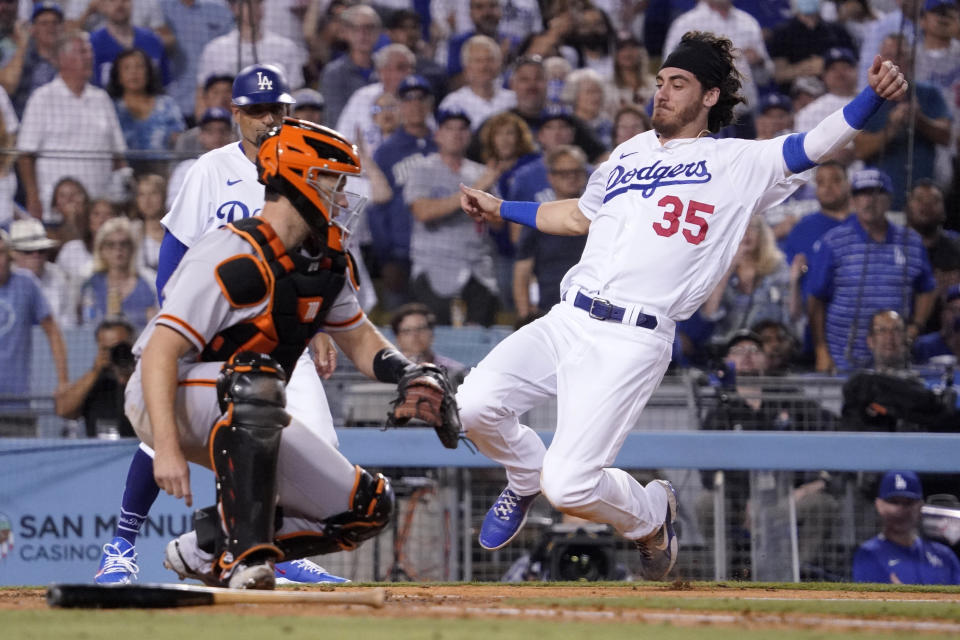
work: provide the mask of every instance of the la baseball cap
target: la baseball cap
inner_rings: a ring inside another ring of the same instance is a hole
[[[795,97],[799,94],[804,93],[813,96],[814,98],[822,96],[826,91],[825,86],[819,78],[812,76],[802,76],[795,79],[790,91],[791,97]]]
[[[39,15],[45,12],[55,12],[62,21],[64,17],[63,11],[59,3],[48,1],[34,3],[31,15],[31,22],[36,20]]]
[[[824,57],[824,70],[828,69],[833,63],[840,62],[845,62],[851,65],[856,65],[857,61],[857,57],[851,49],[839,47],[833,47],[828,50]]]
[[[882,478],[879,486],[878,497],[884,500],[895,497],[899,497],[917,500],[923,500],[923,493],[921,483],[916,473],[911,471],[888,471]]]
[[[777,108],[782,109],[788,112],[792,112],[793,108],[792,102],[789,97],[779,93],[771,93],[762,97],[758,102],[757,109],[757,113],[762,114],[767,112],[768,110]]]
[[[552,120],[558,119],[563,120],[572,125],[575,124],[573,113],[571,109],[564,105],[555,104],[547,106],[541,113],[540,123],[540,127]]]
[[[424,77],[413,73],[402,80],[397,90],[398,97],[402,97],[410,91],[420,90],[428,94],[432,92],[432,88],[429,81]]]
[[[854,194],[860,191],[875,189],[881,189],[885,191],[889,194],[893,194],[893,188],[891,178],[883,171],[876,169],[864,169],[854,173],[851,180],[851,190]]]
[[[924,11],[928,12],[949,9],[958,9],[957,4],[955,0],[925,0]]]
[[[230,124],[232,120],[230,112],[221,107],[210,107],[204,111],[199,123],[201,126],[210,122],[221,121]]]
[[[436,114],[436,120],[438,125],[442,125],[449,120],[454,119],[462,119],[468,126],[472,123],[466,112],[459,108],[440,109]]]

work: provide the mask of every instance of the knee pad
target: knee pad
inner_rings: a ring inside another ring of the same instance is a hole
[[[381,474],[372,475],[361,467],[355,466],[356,479],[350,497],[350,510],[324,519],[322,531],[308,531],[296,532],[278,537],[276,542],[286,559],[291,559],[357,549],[360,543],[379,534],[388,525],[395,506],[395,497],[389,479]]]
[[[285,375],[280,365],[267,355],[246,351],[234,355],[223,367],[217,381],[218,398],[223,414],[212,430],[210,440],[211,465],[216,475],[219,510],[226,536],[226,549],[232,555],[234,563],[254,553],[276,556],[281,554],[273,544],[275,525],[274,517],[277,495],[277,464],[282,430],[291,420],[285,409]]]

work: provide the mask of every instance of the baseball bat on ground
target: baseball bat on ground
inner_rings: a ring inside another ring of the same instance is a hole
[[[327,591],[250,590],[171,584],[117,585],[108,586],[85,584],[53,584],[47,590],[47,602],[51,607],[72,608],[163,608],[225,604],[359,604],[378,608],[384,605],[386,594],[384,588],[376,588],[359,590]]]

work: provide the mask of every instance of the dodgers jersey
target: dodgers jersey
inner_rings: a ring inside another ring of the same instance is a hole
[[[582,259],[563,277],[562,292],[577,287],[618,304],[639,304],[643,310],[679,321],[688,318],[702,305],[731,263],[752,214],[781,202],[804,180],[788,171],[783,154],[785,136],[763,141],[706,138],[673,140],[662,146],[653,130],[638,135],[619,145],[593,173],[578,204],[580,210],[591,222]]]
[[[133,351],[140,367],[142,352],[158,324],[175,330],[192,343],[196,350],[187,354],[185,361],[195,360],[206,344],[220,331],[255,317],[264,312],[272,300],[270,296],[253,305],[234,308],[223,293],[215,273],[216,267],[230,257],[251,252],[251,245],[240,236],[226,229],[218,229],[201,238],[186,254],[165,287],[167,294],[160,312],[151,320],[134,346]],[[353,329],[360,325],[366,317],[360,307],[351,279],[347,278],[345,284],[330,309],[322,326],[323,330],[331,332]]]
[[[244,155],[240,142],[234,142],[204,154],[190,167],[169,212],[160,221],[175,238],[188,247],[192,247],[202,236],[212,229],[224,226],[231,222],[259,214],[264,204],[264,187],[258,180],[256,166]]]

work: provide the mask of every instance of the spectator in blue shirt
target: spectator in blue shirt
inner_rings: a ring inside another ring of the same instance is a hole
[[[169,84],[171,78],[168,60],[163,43],[157,35],[150,30],[132,25],[132,0],[101,0],[99,4],[100,10],[106,20],[105,26],[92,32],[90,36],[90,42],[94,52],[94,73],[91,81],[95,86],[104,87],[109,82],[111,66],[119,54],[126,49],[136,48],[144,51],[160,74],[163,85]]]
[[[29,402],[25,399],[30,393],[30,371],[33,325],[40,325],[47,335],[59,384],[64,386],[68,381],[66,351],[61,332],[52,315],[37,278],[30,272],[13,268],[10,236],[0,228],[0,359],[4,364],[4,375],[0,377],[0,436],[35,436],[35,419],[29,412]]]
[[[882,532],[866,542],[856,551],[853,562],[853,581],[858,582],[905,584],[960,584],[960,562],[951,549],[940,543],[925,539],[919,535],[919,529],[923,499],[922,487],[918,477],[913,471],[889,471],[882,477],[875,506],[882,524]]]
[[[871,316],[877,311],[890,308],[909,320],[908,331],[910,340],[917,336],[917,327],[925,325],[933,307],[935,282],[922,240],[916,232],[889,222],[886,217],[892,191],[890,177],[875,168],[856,172],[852,180],[854,215],[827,233],[815,244],[807,275],[806,290],[808,297],[809,319],[818,371],[846,371],[868,365],[871,357],[866,341]]]

